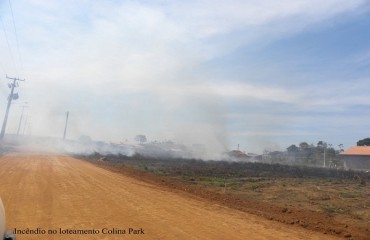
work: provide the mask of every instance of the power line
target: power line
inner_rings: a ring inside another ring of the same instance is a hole
[[[10,44],[8,39],[8,35],[7,35],[4,22],[2,18],[1,17],[0,15],[0,20],[2,24],[4,34],[7,44],[11,59],[17,73],[18,76],[19,74],[18,70],[17,68],[17,64],[16,66],[15,62],[12,50],[11,49]]]
[[[15,17],[14,19],[13,9],[11,3],[11,2],[12,1],[8,0],[11,12],[13,22],[14,32],[15,32],[16,44],[18,56],[21,70],[23,73],[24,74],[23,64],[19,48],[19,44],[17,31],[15,23]]]
[[[4,74],[5,76],[7,74],[4,67],[3,66],[2,62],[0,60],[0,68],[1,70]]]
[[[0,60],[0,68],[1,70],[4,74],[5,76],[7,74],[5,70],[3,62]],[[1,15],[0,18],[0,19],[2,23]]]

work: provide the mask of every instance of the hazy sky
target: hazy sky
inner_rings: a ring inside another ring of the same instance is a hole
[[[370,136],[370,0],[186,0],[149,1],[37,0],[11,0],[15,23],[14,27],[9,0],[0,0],[0,120],[4,115],[9,91],[5,75],[27,79],[17,90],[21,98],[12,106],[7,133],[17,132],[23,102],[28,102],[26,134],[62,137],[66,111],[70,112],[69,139],[77,138],[81,135],[89,135],[95,140],[115,141],[132,140],[136,134],[145,134],[149,140],[172,140],[185,143],[206,143],[218,149],[236,147],[238,143],[246,152],[261,152],[265,149],[283,150],[291,144],[298,144],[303,141],[316,144],[320,139],[336,146],[342,143],[346,147],[353,145],[360,139]]]

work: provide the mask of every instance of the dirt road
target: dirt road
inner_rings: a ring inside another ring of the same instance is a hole
[[[309,231],[298,227],[285,225],[204,201],[168,191],[164,188],[146,183],[97,167],[86,162],[65,156],[34,154],[12,154],[0,157],[0,195],[3,200],[7,215],[7,228],[17,232],[17,239],[161,239],[290,239],[338,239],[331,236]]]

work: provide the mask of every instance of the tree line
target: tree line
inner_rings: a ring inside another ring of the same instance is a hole
[[[294,144],[290,145],[285,151],[281,151],[265,152],[262,156],[263,162],[275,163],[286,164],[303,165],[308,166],[318,166],[335,168],[342,167],[343,163],[339,155],[340,152],[343,151],[343,144],[338,145],[339,150],[335,149],[332,144],[329,144],[323,141],[319,141],[316,145],[312,144],[308,144],[307,142],[302,142],[297,146]]]

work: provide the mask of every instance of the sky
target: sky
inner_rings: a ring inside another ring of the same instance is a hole
[[[25,106],[20,130],[27,135],[62,137],[66,112],[69,111],[68,139],[75,139],[84,134],[94,139],[111,142],[132,141],[137,134],[145,134],[149,142],[170,140],[185,144],[205,144],[213,151],[236,149],[239,144],[242,151],[258,153],[275,150],[285,150],[289,145],[304,142],[316,144],[321,139],[337,148],[340,143],[346,148],[355,145],[357,141],[370,136],[370,0],[364,0],[196,0],[121,1],[57,0],[0,0],[0,120],[4,116],[9,92],[7,76],[25,79],[16,90],[20,97],[12,105],[6,133],[17,133],[23,106]]]

